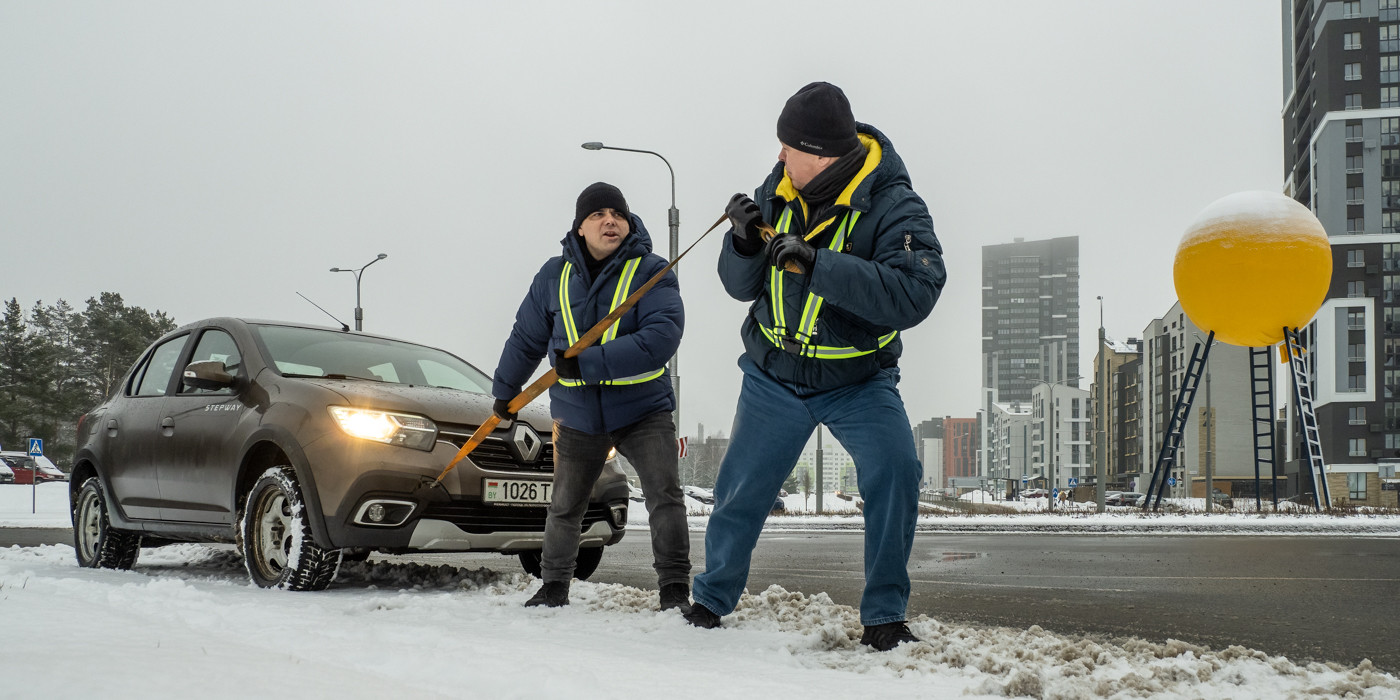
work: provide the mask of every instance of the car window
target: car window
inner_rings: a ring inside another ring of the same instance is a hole
[[[227,332],[217,329],[209,329],[202,333],[189,362],[218,361],[223,363],[227,372],[235,376],[239,376],[241,369],[241,355],[234,340]],[[232,394],[232,388],[212,389],[199,389],[186,385],[182,382],[179,386],[178,393],[185,394]]]
[[[149,356],[145,364],[138,372],[138,377],[133,383],[133,396],[163,396],[166,392],[180,355],[187,340],[186,334],[159,345]]]
[[[357,378],[403,384],[426,384],[482,393],[490,392],[491,378],[471,365],[442,350],[395,340],[350,334],[329,330],[286,326],[252,325],[267,353],[268,358],[279,373],[303,375]]]

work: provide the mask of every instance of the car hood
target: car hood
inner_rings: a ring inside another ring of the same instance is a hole
[[[347,380],[329,380],[309,380],[339,394],[352,406],[423,415],[438,423],[478,426],[492,414],[493,396],[455,389],[427,386]],[[543,434],[548,435],[552,428],[552,419],[543,401],[526,406],[521,412],[521,417]]]

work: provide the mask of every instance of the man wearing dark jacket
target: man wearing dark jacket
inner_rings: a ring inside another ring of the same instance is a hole
[[[581,524],[592,489],[613,447],[631,462],[639,476],[647,507],[662,609],[688,609],[690,560],[685,508],[679,483],[676,431],[672,418],[675,402],[666,362],[678,349],[685,317],[675,274],[669,273],[596,343],[569,359],[562,352],[667,264],[652,252],[651,240],[639,217],[629,213],[625,198],[615,186],[600,182],[589,186],[579,195],[573,227],[563,240],[563,254],[544,263],[520,307],[494,376],[495,413],[506,421],[514,419],[507,406],[546,355],[550,357],[560,379],[550,390],[556,470],[542,549],[542,588],[524,605],[557,607],[568,604],[568,591],[577,559]]]
[[[719,258],[719,274],[730,296],[752,303],[741,330],[746,351],[739,361],[744,377],[731,440],[714,489],[716,504],[706,531],[706,571],[695,578],[694,603],[686,618],[693,625],[710,629],[734,609],[747,581],[751,554],[770,506],[817,424],[825,424],[854,458],[865,521],[865,588],[861,603],[862,643],[882,651],[917,639],[905,624],[910,585],[907,569],[917,514],[917,492],[921,475],[908,418],[897,388],[902,332],[928,317],[946,280],[941,248],[924,202],[913,192],[907,171],[889,139],[872,126],[855,122],[844,92],[829,83],[811,83],[789,98],[778,120],[779,161],[753,198],[736,194],[727,209],[733,224]],[[771,223],[778,235],[765,244],[758,229],[761,222]]]

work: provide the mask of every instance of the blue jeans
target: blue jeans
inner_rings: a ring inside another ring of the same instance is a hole
[[[679,482],[676,431],[670,412],[659,412],[610,433],[590,434],[555,423],[553,437],[555,452],[554,485],[548,510],[541,556],[541,578],[547,582],[567,582],[572,579],[577,559],[581,526],[593,488],[603,469],[610,449],[614,447],[632,464],[638,475],[648,510],[655,569],[661,586],[671,583],[688,583],[690,578],[689,539],[685,506]]]
[[[714,492],[716,501],[706,532],[706,570],[694,579],[694,600],[720,616],[733,612],[747,581],[752,553],[763,524],[782,485],[818,423],[826,425],[854,459],[860,494],[864,500],[866,582],[860,606],[862,624],[868,626],[905,620],[910,588],[907,566],[912,547],[917,515],[918,486],[922,470],[917,458],[907,415],[896,386],[898,369],[885,369],[870,380],[802,398],[764,372],[746,355],[739,361],[744,375],[730,446],[722,462]]]

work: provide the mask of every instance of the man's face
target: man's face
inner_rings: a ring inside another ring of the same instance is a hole
[[[583,238],[589,253],[595,259],[600,260],[615,252],[630,232],[630,226],[626,215],[611,208],[605,208],[593,212],[586,216],[580,225],[579,232]]]
[[[806,187],[814,177],[827,168],[837,158],[813,155],[780,143],[781,149],[778,157],[779,161],[784,163],[785,169],[795,188],[800,190]]]

